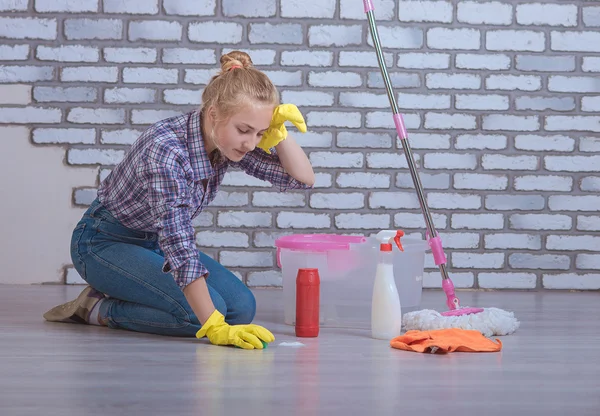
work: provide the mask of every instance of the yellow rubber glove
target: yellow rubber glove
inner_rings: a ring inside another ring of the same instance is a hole
[[[225,322],[225,318],[216,308],[215,310],[197,333],[196,336],[199,339],[206,336],[213,345],[231,345],[246,349],[263,349],[263,344],[261,340],[267,343],[273,342],[275,339],[272,333],[266,329],[260,326],[252,324],[244,325],[230,325]]]
[[[302,133],[306,132],[307,128],[304,118],[298,108],[293,104],[281,104],[275,108],[270,126],[264,134],[261,141],[259,142],[258,147],[270,154],[270,149],[276,146],[278,143],[287,138],[287,130],[284,124],[285,121],[291,121]]]

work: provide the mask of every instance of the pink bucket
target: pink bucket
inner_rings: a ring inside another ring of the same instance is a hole
[[[351,244],[363,243],[367,240],[365,236],[349,236],[329,234],[299,234],[297,235],[291,235],[279,238],[274,242],[277,249],[277,264],[281,269],[280,254],[280,249],[283,248],[294,250],[303,250],[316,252],[334,250],[349,250]]]

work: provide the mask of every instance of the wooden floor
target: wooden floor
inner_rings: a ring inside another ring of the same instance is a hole
[[[0,416],[41,415],[167,415],[171,416],[254,415],[260,416],[279,415],[462,415],[466,416],[523,415],[600,415],[600,293],[530,292],[460,292],[463,305],[492,306],[514,311],[522,323],[518,332],[502,338],[504,349],[498,353],[455,353],[443,356],[408,352],[392,349],[387,342],[370,339],[368,331],[323,329],[317,339],[296,339],[292,327],[283,324],[282,292],[278,290],[256,290],[259,309],[256,322],[265,325],[276,335],[276,341],[263,351],[251,351],[213,346],[199,340],[162,337],[82,325],[46,323],[41,315],[52,306],[74,298],[83,287],[76,286],[0,286]],[[424,293],[423,307],[443,308],[443,292],[429,291]],[[303,342],[303,347],[282,346],[280,342]]]

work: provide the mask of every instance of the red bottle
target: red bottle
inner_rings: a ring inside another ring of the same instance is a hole
[[[317,268],[304,268],[298,270],[296,281],[296,315],[295,332],[297,337],[317,337],[319,332],[319,316],[320,294],[320,279]]]

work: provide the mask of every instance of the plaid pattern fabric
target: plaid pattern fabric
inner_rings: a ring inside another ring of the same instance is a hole
[[[183,288],[196,279],[209,273],[204,265],[200,263],[195,242],[192,220],[214,199],[225,174],[230,166],[238,168],[259,179],[267,181],[278,187],[280,191],[301,188],[310,188],[286,173],[275,153],[269,154],[258,148],[249,153],[239,162],[223,160],[213,167],[210,162],[201,134],[200,112],[194,111],[157,122],[145,131],[132,146],[123,160],[100,185],[98,195],[100,202],[124,225],[129,228],[157,233],[159,245],[165,255],[163,271],[172,273],[179,287]]]

